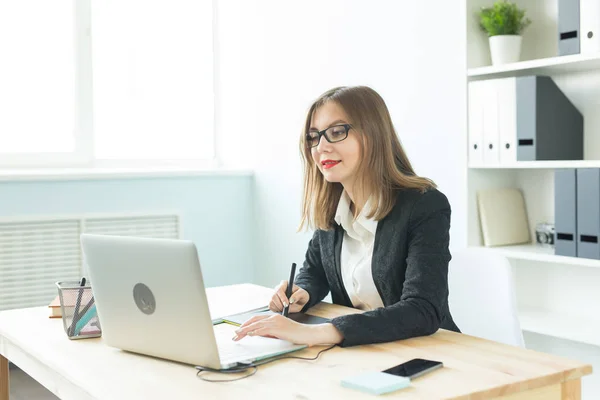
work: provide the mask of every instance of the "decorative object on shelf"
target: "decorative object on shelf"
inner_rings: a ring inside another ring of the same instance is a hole
[[[571,55],[580,53],[580,0],[558,0],[558,35],[559,39],[558,44],[558,55],[560,56]]]
[[[499,0],[494,3],[492,7],[483,7],[478,14],[480,28],[487,33],[489,40],[492,63],[494,65],[498,65],[516,62],[520,60],[522,37],[523,30],[531,24],[531,20],[525,16],[525,10],[519,8],[517,5],[506,0]]]
[[[545,222],[543,223],[538,223],[536,226],[536,242],[540,245],[547,247],[554,247],[555,229],[554,225],[550,223]]]
[[[584,155],[584,119],[581,113],[559,88],[550,76],[522,76],[469,82],[469,124],[468,128],[469,150],[468,156],[470,165],[496,165],[509,164],[521,161],[582,160]]]
[[[494,189],[482,190],[477,192],[477,199],[481,231],[483,238],[483,245],[487,247],[517,244],[530,243],[531,241],[529,226],[525,204],[522,192],[516,188],[503,188],[499,189]]]

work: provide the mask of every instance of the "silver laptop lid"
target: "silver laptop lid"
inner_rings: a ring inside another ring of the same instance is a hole
[[[85,234],[81,234],[84,257],[93,291],[104,340],[108,345],[125,350],[190,364],[217,368],[221,367],[196,247],[193,242],[185,240],[161,239]]]

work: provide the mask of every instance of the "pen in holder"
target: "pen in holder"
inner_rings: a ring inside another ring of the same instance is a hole
[[[76,281],[56,282],[58,291],[64,329],[69,339],[76,339],[97,337],[101,336],[101,328],[97,313],[91,286],[86,284],[85,277],[80,281]]]

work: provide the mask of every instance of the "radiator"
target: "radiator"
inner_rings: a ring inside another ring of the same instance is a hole
[[[57,293],[55,281],[79,280],[83,272],[80,233],[112,234],[116,235],[176,239],[181,237],[181,218],[177,213],[147,214],[105,214],[8,218],[0,219],[0,310],[48,305]]]

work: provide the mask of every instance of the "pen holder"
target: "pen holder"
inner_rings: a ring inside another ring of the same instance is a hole
[[[66,282],[56,282],[60,303],[63,325],[65,331],[69,339],[77,339],[98,337],[101,336],[101,328],[97,313],[91,286],[89,285],[80,286],[79,281],[68,281]]]

